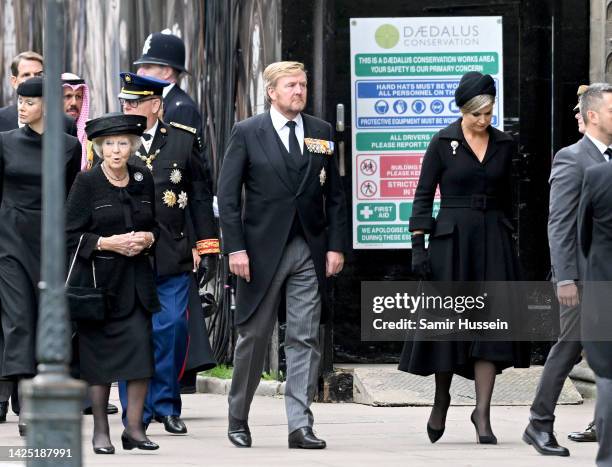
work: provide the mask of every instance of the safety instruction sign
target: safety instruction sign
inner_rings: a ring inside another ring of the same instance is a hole
[[[461,114],[454,101],[454,93],[462,75],[470,70],[493,75],[497,89],[497,97],[493,112],[492,125],[503,130],[503,92],[502,17],[421,17],[417,18],[351,18],[351,86],[352,114],[353,248],[392,249],[410,248],[409,220],[424,154],[433,135],[442,128],[457,120]],[[435,195],[434,217],[439,207],[439,196]]]

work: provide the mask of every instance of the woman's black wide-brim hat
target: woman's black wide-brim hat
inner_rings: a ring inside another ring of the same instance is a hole
[[[86,133],[89,140],[103,136],[124,135],[134,135],[141,136],[146,129],[147,120],[146,117],[138,115],[130,115],[119,113],[109,113],[100,117],[87,121],[85,128]]]

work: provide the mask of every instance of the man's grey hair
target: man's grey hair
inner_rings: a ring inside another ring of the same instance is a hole
[[[594,83],[589,85],[587,90],[579,97],[579,106],[580,112],[585,123],[589,123],[588,115],[588,111],[598,111],[603,103],[604,93],[612,93],[612,85],[607,83]]]

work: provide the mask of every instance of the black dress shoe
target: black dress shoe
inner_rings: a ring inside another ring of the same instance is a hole
[[[4,401],[0,402],[0,423],[5,423],[8,410],[8,401]]]
[[[553,433],[551,432],[542,431],[538,430],[530,423],[525,430],[522,437],[523,441],[528,444],[533,446],[540,454],[544,455],[559,456],[566,457],[570,455],[569,450],[566,448],[559,445]]]
[[[143,450],[155,450],[159,449],[159,445],[147,438],[145,440],[139,441],[135,440],[124,431],[121,436],[122,446],[124,450],[131,450],[135,448]]]
[[[290,449],[296,448],[305,449],[324,449],[326,446],[326,442],[316,437],[311,427],[306,426],[298,429],[289,434],[288,441],[288,445]]]
[[[109,403],[107,406],[107,415],[119,413],[118,412],[118,407],[113,404]],[[83,414],[86,415],[93,415],[92,408],[91,406],[84,408],[83,410]]]
[[[111,446],[101,447],[93,447],[93,450],[95,454],[115,454],[115,450],[114,446],[110,445]]]
[[[171,415],[169,416],[156,416],[155,419],[158,422],[163,423],[166,431],[173,434],[186,434],[187,430],[186,426],[178,415]]]
[[[596,430],[594,422],[591,422],[584,431],[576,432],[572,432],[568,434],[568,439],[577,442],[597,442]]]
[[[250,430],[248,424],[246,420],[240,420],[236,419],[230,415],[229,417],[228,434],[228,438],[232,444],[237,447],[244,448],[250,448],[252,444],[252,440]]]

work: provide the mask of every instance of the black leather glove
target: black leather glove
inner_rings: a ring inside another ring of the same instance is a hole
[[[412,271],[419,279],[426,280],[430,277],[431,271],[430,264],[427,252],[425,248],[425,234],[412,235]]]
[[[211,279],[215,277],[217,269],[218,254],[206,254],[206,255],[202,255],[200,264],[197,272],[198,284],[200,288],[204,287]]]
[[[203,313],[205,318],[212,316],[217,311],[217,302],[214,294],[215,290],[216,281],[215,281],[217,270],[218,255],[214,254],[206,254],[208,255],[203,255],[197,273],[198,290],[200,298]]]

